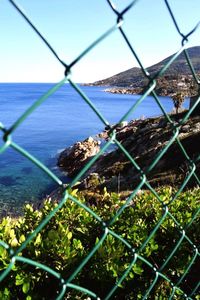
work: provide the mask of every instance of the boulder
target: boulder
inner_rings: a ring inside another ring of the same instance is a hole
[[[62,152],[61,152],[57,163],[60,168],[67,173],[69,177],[72,177],[78,174],[79,172],[85,165],[88,161],[90,159],[97,154],[100,150],[100,141],[95,140],[91,136],[83,141],[75,143],[74,145],[66,149]]]

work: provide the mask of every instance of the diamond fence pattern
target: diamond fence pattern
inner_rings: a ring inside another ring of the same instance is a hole
[[[58,186],[62,186],[63,182],[35,157],[28,152],[13,141],[12,136],[14,132],[26,119],[31,114],[40,106],[56,91],[68,81],[73,88],[91,108],[105,126],[110,126],[110,138],[96,156],[92,159],[87,164],[72,181],[64,192],[61,201],[26,239],[17,250],[13,250],[9,245],[2,240],[0,243],[1,247],[7,249],[10,254],[10,262],[8,266],[0,275],[0,282],[9,277],[13,267],[17,262],[28,264],[33,267],[42,269],[60,281],[61,287],[56,299],[63,299],[68,289],[76,290],[85,294],[89,298],[99,298],[93,291],[78,285],[73,284],[73,280],[96,253],[109,235],[118,240],[131,251],[132,257],[128,266],[123,274],[119,276],[118,281],[107,294],[104,299],[111,299],[115,292],[134,266],[140,261],[147,265],[153,274],[153,278],[148,287],[143,292],[142,299],[146,299],[151,295],[151,291],[161,277],[171,284],[172,291],[169,299],[173,299],[176,291],[182,292],[180,298],[189,299],[194,299],[199,289],[200,282],[199,281],[188,296],[181,290],[180,285],[190,270],[194,262],[198,259],[200,254],[198,249],[187,234],[188,229],[194,221],[199,213],[199,210],[194,213],[190,222],[183,229],[170,211],[170,203],[176,200],[178,196],[187,184],[191,177],[194,177],[198,185],[200,180],[195,172],[196,168],[196,164],[199,160],[200,156],[194,161],[187,153],[178,137],[180,128],[188,119],[193,111],[200,102],[200,96],[178,124],[174,124],[170,116],[166,112],[160,101],[158,96],[155,91],[158,78],[163,75],[176,58],[183,52],[190,69],[195,82],[200,86],[200,80],[194,69],[186,48],[187,43],[192,35],[198,28],[200,23],[187,34],[185,36],[181,31],[168,1],[164,0],[164,2],[174,25],[180,37],[181,43],[180,50],[162,68],[158,73],[153,76],[147,72],[130,42],[128,37],[123,29],[123,21],[128,11],[133,10],[139,0],[133,1],[120,12],[116,7],[113,1],[107,0],[108,5],[116,16],[116,23],[104,33],[100,36],[73,61],[67,65],[58,55],[46,38],[41,34],[39,30],[26,15],[24,11],[19,7],[16,1],[9,0],[10,3],[26,21],[28,26],[30,26],[58,60],[65,68],[65,77],[41,97],[22,114],[19,119],[15,121],[10,128],[6,128],[0,122],[0,129],[2,132],[4,142],[0,149],[1,154],[10,147],[25,157],[45,172]],[[145,99],[148,95],[152,95],[157,104],[160,108],[167,121],[171,124],[172,132],[172,136],[170,140],[160,152],[154,158],[145,172],[140,167],[119,141],[117,140],[115,128],[112,128],[104,117],[76,83],[73,82],[70,76],[70,72],[73,66],[77,64],[85,55],[89,55],[90,51],[116,30],[119,31],[134,57],[137,61],[142,71],[148,82],[143,94],[121,118],[118,123],[124,121]],[[21,255],[22,252],[27,246],[57,213],[67,201],[72,201],[92,215],[98,223],[103,233],[98,241],[81,263],[70,275],[68,278],[64,278],[56,271],[36,261],[27,258]],[[131,162],[140,175],[140,182],[126,201],[116,212],[116,214],[106,223],[88,206],[80,202],[76,197],[71,195],[69,191],[81,178],[82,176],[107,149],[111,143],[115,144]],[[125,209],[137,195],[138,191],[143,187],[151,191],[161,205],[163,210],[162,216],[150,233],[142,245],[138,249],[134,249],[131,244],[113,230],[112,226],[121,215]],[[188,162],[190,169],[178,191],[168,203],[164,203],[156,191],[148,181],[147,176],[174,142],[178,143],[180,149]],[[177,226],[179,233],[179,238],[173,246],[170,253],[164,263],[158,269],[147,259],[142,256],[142,251],[158,230],[166,218],[170,218]],[[185,265],[184,271],[178,282],[173,282],[163,273],[163,269],[167,266],[169,262],[181,245],[184,239],[187,241],[193,250],[190,262]]]

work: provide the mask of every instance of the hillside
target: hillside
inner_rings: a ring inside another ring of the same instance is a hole
[[[177,58],[170,66],[162,77],[158,79],[157,84],[156,91],[161,95],[168,95],[172,94],[176,91],[177,87],[187,91],[188,94],[190,94],[189,90],[192,80],[192,74],[187,62],[183,53],[181,53]],[[106,91],[120,93],[137,93],[141,92],[148,82],[142,72],[140,68],[135,67],[105,79],[97,81],[91,84],[95,86],[105,86],[118,88],[120,89],[112,89]],[[200,46],[196,46],[187,49],[190,58],[193,64],[196,73],[200,73]],[[153,76],[160,71],[163,66],[172,58],[173,54],[160,62],[147,68],[147,69],[151,76]],[[126,88],[122,90],[121,88]]]

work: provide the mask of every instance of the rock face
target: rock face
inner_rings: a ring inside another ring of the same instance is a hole
[[[58,166],[67,173],[69,177],[72,177],[76,175],[84,166],[88,161],[89,159],[95,155],[100,151],[100,147],[99,146],[100,142],[96,140],[95,140],[91,137],[88,138],[84,140],[85,141],[75,143],[74,145],[66,149],[62,152],[61,153],[58,160]]]
[[[180,186],[190,173],[191,169],[194,167],[189,159],[187,159],[187,155],[194,161],[196,166],[195,175],[191,177],[187,185],[193,186],[197,184],[195,177],[200,175],[200,163],[198,159],[200,151],[200,116],[192,116],[183,125],[179,126],[184,116],[185,112],[175,115],[171,115],[172,123],[168,122],[164,117],[151,118],[143,120],[134,120],[123,127],[116,127],[116,137],[119,142],[128,152],[139,167],[141,171],[136,167],[118,147],[100,157],[88,171],[80,185],[79,189],[100,189],[106,186],[109,191],[123,191],[132,190],[138,185],[141,180],[141,173],[145,172],[148,182],[153,186],[158,186],[165,185]],[[90,138],[91,144],[86,140],[82,143],[77,143],[69,150],[64,151],[61,155],[60,159],[60,163],[71,175],[77,172],[87,162],[88,158],[98,152],[99,147],[97,143]],[[95,173],[97,179],[95,184],[90,184],[87,179],[91,173]],[[168,150],[157,160],[156,159],[162,150],[168,144]],[[105,131],[101,136],[106,140],[109,139],[109,131]],[[181,149],[179,143],[180,141],[186,152],[184,155]],[[173,139],[175,132],[177,133],[177,139]]]

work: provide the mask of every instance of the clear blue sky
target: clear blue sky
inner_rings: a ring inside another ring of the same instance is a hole
[[[64,61],[68,64],[73,60],[92,42],[109,28],[115,24],[116,17],[105,0],[19,0],[18,3],[50,43]],[[64,76],[64,69],[35,33],[26,23],[13,7],[8,0],[0,0],[0,82],[55,82],[61,80]],[[164,0],[141,0],[125,15],[123,28],[144,66],[147,67],[161,60],[179,50],[181,44],[181,40],[169,16]],[[115,31],[88,54],[72,69],[72,78],[78,82],[90,82],[110,76],[138,65],[118,31]],[[200,19],[200,0],[169,0],[177,21],[183,33],[187,34],[196,24]],[[190,40],[187,47],[200,45],[200,27]],[[121,11],[130,1],[125,0],[115,0],[116,5]]]

